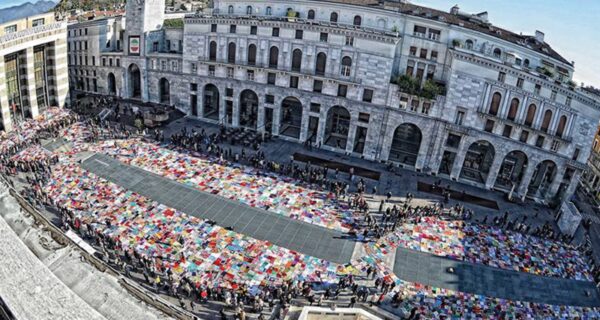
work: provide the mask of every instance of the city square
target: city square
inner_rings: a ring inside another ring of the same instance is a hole
[[[272,4],[258,0],[222,0],[191,12],[170,12],[163,0],[129,1],[122,8],[88,20],[45,14],[43,18],[26,18],[29,28],[0,34],[7,44],[1,50],[14,50],[0,66],[8,76],[0,81],[2,128],[0,135],[0,229],[2,233],[0,273],[0,315],[9,319],[585,319],[600,319],[598,218],[593,200],[585,197],[584,185],[595,183],[592,166],[600,117],[600,97],[590,89],[578,88],[572,79],[575,66],[544,43],[544,32],[522,37],[491,25],[484,14],[467,14],[456,6],[444,12],[401,1],[367,3],[291,1]],[[27,74],[39,65],[48,78],[41,79],[36,72],[24,82],[9,77],[11,66]],[[396,18],[411,24],[398,31]],[[27,36],[37,43],[21,48]]]

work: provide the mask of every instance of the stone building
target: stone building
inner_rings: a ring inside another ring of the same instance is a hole
[[[390,162],[399,166],[488,189],[500,190],[520,199],[528,198],[548,203],[572,194],[589,156],[594,131],[600,118],[600,102],[577,91],[572,80],[574,66],[544,42],[544,34],[537,30],[533,36],[520,35],[494,26],[487,20],[487,13],[468,14],[455,7],[445,12],[397,1],[367,1],[357,5],[350,0],[328,1],[298,0],[281,1],[247,0],[215,0],[211,9],[176,20],[168,19],[164,12],[164,0],[128,1],[126,16],[69,25],[69,34],[89,30],[91,51],[78,53],[97,57],[92,65],[71,65],[71,86],[77,89],[175,106],[190,116],[209,122],[267,132],[284,139],[301,143],[308,141],[325,149],[377,161]],[[76,76],[88,68],[93,74],[97,85],[80,85]]]
[[[56,21],[53,13],[47,13],[18,20],[10,21],[0,25],[0,131],[10,131],[14,124],[36,116],[50,106],[61,106],[65,103],[68,93],[67,38],[67,22]]]

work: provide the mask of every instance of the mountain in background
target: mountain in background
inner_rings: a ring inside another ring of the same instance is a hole
[[[8,21],[15,20],[29,16],[35,15],[47,12],[51,10],[56,6],[56,2],[45,0],[41,0],[33,4],[31,2],[27,2],[20,5],[6,8],[0,9],[0,24]]]
[[[72,10],[80,10],[84,11],[99,10],[112,10],[123,7],[125,4],[126,0],[60,0],[56,6],[54,11],[61,12],[68,12]]]

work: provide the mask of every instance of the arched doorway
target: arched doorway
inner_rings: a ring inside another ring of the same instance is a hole
[[[422,138],[421,130],[415,125],[410,123],[405,123],[398,126],[394,132],[389,158],[390,161],[398,162],[410,166],[415,166],[417,160]]]
[[[506,190],[517,190],[521,183],[523,175],[527,167],[528,163],[528,159],[526,155],[521,151],[516,150],[509,153],[505,157],[498,173],[497,178],[495,182],[495,187]]]
[[[170,86],[169,81],[165,78],[161,78],[159,82],[159,89],[160,103],[169,105],[170,103]]]
[[[211,84],[207,84],[204,89],[203,110],[203,117],[209,119],[215,120],[219,121],[220,107],[220,103],[219,90],[215,85]]]
[[[141,75],[139,67],[135,64],[131,64],[128,69],[129,77],[129,89],[130,89],[129,93],[131,98],[137,98],[137,99],[141,98]]]
[[[485,183],[495,156],[495,148],[487,141],[481,140],[471,144],[466,154],[460,176],[460,178],[480,183]]]
[[[108,76],[108,90],[110,95],[116,95],[116,81],[115,77],[113,73],[109,73]]]
[[[250,128],[255,130],[257,129],[258,107],[258,96],[254,91],[250,90],[245,90],[241,92],[239,106],[239,124],[244,127]]]
[[[341,106],[334,106],[328,110],[327,114],[325,132],[325,144],[334,147],[341,149],[345,149],[347,142],[350,125],[350,119],[351,119],[349,111],[345,108]]]
[[[282,135],[298,139],[300,138],[301,125],[302,121],[302,104],[297,98],[293,97],[288,97],[283,100],[281,105],[280,120],[280,135]]]
[[[546,195],[557,174],[557,166],[553,161],[549,160],[545,160],[537,165],[534,172],[532,179],[528,187],[527,195],[531,197],[542,198],[546,198]]]

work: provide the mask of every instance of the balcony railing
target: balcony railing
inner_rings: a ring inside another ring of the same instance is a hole
[[[59,30],[63,28],[66,35],[66,25],[61,22],[56,22],[49,24],[40,26],[26,29],[21,31],[16,32],[7,34],[0,36],[0,44],[2,44],[2,48],[6,48],[9,44],[9,42],[18,41],[28,41],[48,36],[51,32]]]

